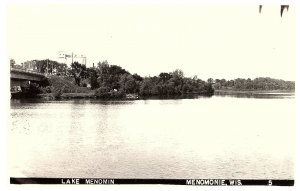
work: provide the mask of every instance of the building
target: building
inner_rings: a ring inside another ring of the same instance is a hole
[[[68,64],[66,65],[70,66],[72,62],[78,62],[78,63],[86,65],[87,58],[86,57],[84,54],[74,54],[73,52],[71,53],[64,51],[59,51],[58,54],[58,62]]]

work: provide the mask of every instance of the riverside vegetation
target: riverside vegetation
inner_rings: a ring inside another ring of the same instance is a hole
[[[289,91],[294,90],[296,82],[280,80],[269,78],[243,79],[239,78],[234,80],[216,79],[209,78],[206,82],[196,76],[192,77],[185,77],[183,71],[179,69],[169,73],[163,72],[156,76],[141,77],[140,75],[130,73],[121,67],[116,65],[109,65],[107,61],[99,62],[96,67],[87,67],[77,62],[72,63],[69,68],[64,64],[58,63],[54,61],[44,60],[34,60],[35,68],[42,73],[53,73],[45,81],[39,84],[31,83],[30,90],[31,95],[37,95],[40,97],[46,97],[54,99],[69,98],[90,98],[113,99],[121,99],[126,98],[126,95],[136,95],[140,97],[159,96],[172,96],[192,94],[208,96],[212,96],[215,90],[250,90],[254,91],[261,90],[285,90]],[[46,69],[48,63],[52,66]]]

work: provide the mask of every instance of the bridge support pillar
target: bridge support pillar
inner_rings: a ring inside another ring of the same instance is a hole
[[[20,86],[22,88],[29,88],[30,86],[30,80],[17,80],[11,79],[11,89],[13,87]]]

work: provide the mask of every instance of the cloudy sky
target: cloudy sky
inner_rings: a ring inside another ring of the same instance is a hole
[[[29,5],[22,5],[18,4],[9,6],[7,10],[7,43],[8,57],[15,59],[17,63],[33,59],[56,59],[59,51],[73,52],[79,54],[85,54],[87,58],[87,65],[89,66],[100,61],[106,60],[111,64],[119,65],[132,73],[137,73],[143,76],[157,75],[161,72],[169,72],[178,68],[183,70],[186,76],[197,75],[200,79],[215,78],[221,78],[232,79],[240,77],[245,78],[266,77],[280,78],[287,80],[296,80],[296,20],[295,9],[292,5],[280,18],[280,5],[265,5],[260,15],[258,11],[259,5],[181,4],[140,4],[114,5],[110,4],[84,5]]]

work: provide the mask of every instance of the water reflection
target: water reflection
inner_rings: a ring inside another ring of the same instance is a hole
[[[211,98],[203,96],[160,99],[154,98],[142,100],[99,100],[91,99],[50,101],[38,99],[11,100],[11,126],[9,130],[10,176],[29,177],[83,177],[128,178],[224,178],[267,179],[271,178],[284,179],[293,178],[295,142],[295,99],[280,99],[284,96],[294,97],[293,95],[281,94],[272,95],[222,94],[218,93]],[[267,102],[264,98],[272,98]]]
[[[85,104],[91,104],[95,103],[103,105],[115,105],[134,104],[134,101],[132,100],[111,100],[85,99],[79,99],[69,100],[71,99],[63,100],[47,100],[39,98],[29,98],[25,99],[10,99],[11,107],[14,107],[15,105],[30,104],[49,103],[68,104],[80,104],[78,105]]]

